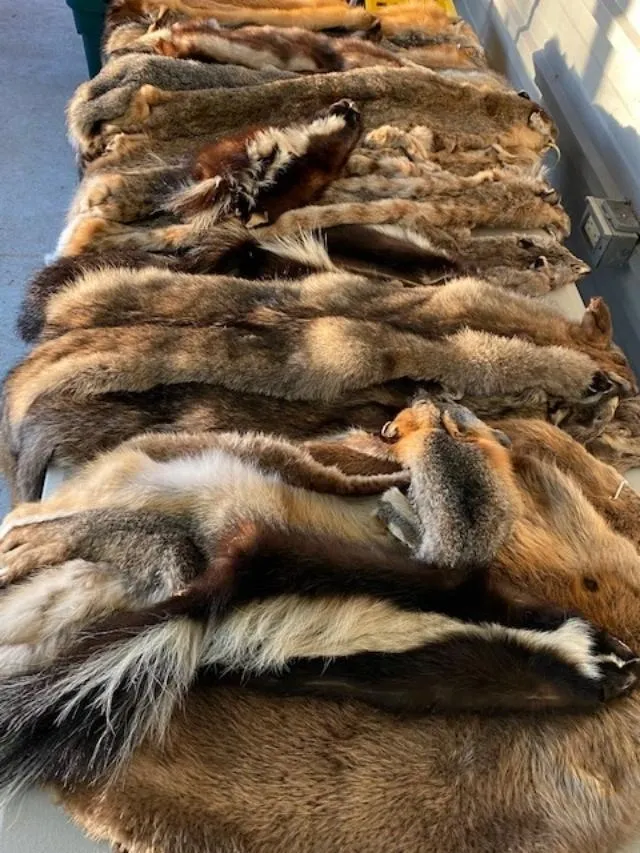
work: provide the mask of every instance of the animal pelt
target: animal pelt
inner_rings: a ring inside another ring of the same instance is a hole
[[[404,63],[392,52],[362,39],[333,39],[324,35],[297,28],[247,27],[231,30],[221,28],[215,20],[175,23],[169,28],[157,30],[143,37],[143,42],[150,43],[154,52],[179,59],[193,59],[224,64],[228,63],[259,69],[266,66],[299,73],[319,73],[345,70],[351,68],[375,66],[401,67]]]
[[[185,430],[191,432],[224,430],[259,431],[296,439],[308,438],[342,431],[355,427],[377,431],[406,404],[408,394],[394,385],[368,389],[364,395],[351,395],[327,405],[318,402],[290,401],[253,394],[239,394],[224,387],[193,383],[153,387],[150,391],[100,395],[92,399],[76,400],[73,396],[55,393],[42,396],[31,408],[15,437],[7,436],[2,462],[3,474],[12,491],[12,503],[37,499],[41,492],[47,465],[53,464],[62,469],[74,469],[135,435],[152,431]]]
[[[417,123],[433,128],[436,149],[468,151],[498,145],[517,156],[521,150],[540,153],[553,143],[555,134],[551,121],[540,107],[510,91],[498,91],[469,83],[460,83],[424,68],[369,68],[289,79],[234,91],[233,100],[217,89],[200,89],[177,93],[149,84],[142,85],[134,93],[128,85],[89,101],[85,97],[72,99],[69,110],[69,126],[71,139],[85,158],[90,159],[100,155],[115,135],[123,132],[128,135],[144,133],[148,145],[170,140],[172,146],[184,146],[187,139],[204,142],[235,132],[240,127],[255,123],[283,124],[302,120],[342,98],[352,100],[361,106],[366,131],[384,124],[413,125]],[[117,100],[119,115],[115,115],[114,100]]]
[[[96,76],[78,87],[67,107],[67,121],[72,137],[84,139],[90,144],[91,138],[113,119],[117,119],[127,108],[134,93],[144,85],[154,85],[165,91],[191,91],[199,89],[234,89],[294,78],[294,74],[274,69],[255,70],[229,65],[209,65],[187,60],[177,63],[164,56],[131,54],[111,59]]]
[[[182,845],[195,851],[231,848],[252,852],[289,847],[295,851],[374,851],[481,851],[489,853],[519,844],[531,850],[605,851],[617,848],[637,826],[637,698],[628,699],[593,717],[528,716],[515,718],[399,719],[350,702],[331,705],[305,699],[270,698],[242,689],[202,688],[188,695],[184,707],[171,720],[167,740],[149,739],[126,765],[117,781],[57,789],[65,805],[87,830],[137,853],[150,849],[171,850]],[[514,472],[527,500],[518,555],[513,548],[496,571],[518,586],[538,588],[572,608],[578,601],[604,624],[615,624],[631,642],[639,638],[633,607],[638,580],[638,557],[633,547],[600,518],[572,478],[553,465],[514,452]],[[69,519],[51,523],[49,536],[34,537],[33,544],[57,547],[60,541],[88,541],[101,527]],[[345,637],[375,626],[359,611],[341,628]],[[326,610],[320,618],[334,626],[347,615],[344,607],[340,614]],[[377,630],[391,624],[388,613],[375,621]],[[69,754],[61,767],[48,767],[52,775],[70,767]],[[503,820],[504,796],[510,792],[509,816]],[[144,585],[145,574],[135,570],[131,575]],[[458,820],[462,795],[466,820]],[[575,800],[575,785],[581,783],[582,798]],[[301,613],[299,601],[285,604]],[[82,771],[87,774],[86,739]],[[121,531],[127,516],[116,518]],[[51,740],[37,746],[48,750]]]
[[[620,643],[596,632],[580,618],[539,606],[522,592],[512,597],[508,587],[485,585],[485,566],[508,541],[522,507],[504,436],[487,427],[461,407],[420,402],[400,415],[385,433],[393,457],[407,467],[410,478],[408,495],[386,491],[379,511],[393,530],[414,525],[416,561],[381,543],[365,507],[345,504],[343,517],[324,495],[301,491],[300,486],[343,495],[376,493],[391,477],[350,477],[320,466],[294,446],[261,438],[229,436],[143,439],[102,459],[43,505],[22,506],[7,521],[2,542],[3,580],[17,580],[41,564],[61,564],[56,578],[59,588],[105,564],[116,563],[101,583],[101,603],[73,590],[82,605],[65,621],[60,609],[64,593],[50,600],[51,573],[36,573],[25,586],[12,586],[0,601],[6,612],[1,633],[6,644],[32,639],[28,660],[6,659],[0,693],[14,720],[1,765],[5,785],[41,781],[90,782],[124,758],[151,729],[161,738],[176,704],[200,668],[241,666],[249,675],[268,672],[291,658],[338,657],[336,662],[294,664],[283,683],[290,689],[351,696],[398,710],[588,708],[627,692],[635,682],[636,657]],[[348,628],[330,638],[281,623],[271,646],[243,622],[254,607],[267,622],[282,605],[300,609],[293,618],[305,620],[305,608],[325,620],[328,596],[360,596],[353,604],[383,627],[387,618],[398,633],[374,633],[360,620],[357,656],[342,661],[341,642]],[[125,507],[133,498],[139,511],[169,513],[168,570],[159,561],[159,546],[148,551],[148,533],[135,543],[135,514],[96,513],[68,517],[99,492],[102,507]],[[14,613],[41,598],[36,625],[26,613],[16,625]],[[115,610],[114,617],[81,630],[101,606]],[[142,608],[120,613],[117,591],[125,599],[142,602]],[[118,548],[125,550],[127,566],[118,591]],[[191,531],[191,540],[181,544],[173,515]],[[21,722],[14,717],[20,707],[27,709]]]
[[[215,18],[223,25],[236,26],[251,24],[284,27],[299,27],[313,31],[335,28],[363,30],[375,23],[375,18],[363,8],[351,7],[338,0],[310,0],[292,3],[287,0],[278,0],[278,3],[239,3],[211,0],[168,0],[160,3],[156,0],[112,0],[108,11],[106,25],[108,32],[122,23],[145,21],[150,21],[168,12],[191,18]]]
[[[591,453],[616,468],[619,472],[624,473],[640,465],[640,397],[633,396],[628,399],[621,400],[612,418],[608,420],[601,431],[587,442],[587,446]]]
[[[253,128],[205,147],[198,152],[191,173],[192,182],[172,195],[166,205],[168,209],[185,219],[192,221],[196,230],[207,230],[222,219],[234,216],[249,225],[256,220],[261,224],[274,221],[289,210],[314,204],[339,176],[361,133],[361,117],[356,105],[348,100],[340,100],[304,124],[281,127],[267,126]]]
[[[31,294],[21,317],[22,329],[40,332],[42,342],[7,378],[3,416],[4,470],[17,499],[34,497],[50,459],[64,466],[80,463],[144,429],[184,428],[213,430],[241,425],[294,436],[311,435],[348,425],[376,428],[401,407],[417,386],[439,381],[440,393],[454,393],[470,401],[487,417],[526,415],[557,419],[570,432],[578,425],[584,440],[594,435],[584,432],[589,421],[613,415],[618,394],[629,393],[634,380],[626,364],[611,344],[607,308],[598,300],[588,308],[581,324],[569,322],[544,305],[506,294],[475,280],[459,280],[442,287],[409,289],[333,271],[299,280],[254,282],[227,277],[192,276],[151,267],[131,269],[146,259],[135,256],[129,268],[110,268],[100,255],[59,262]],[[275,342],[280,357],[272,368]],[[384,384],[409,379],[399,385]]]
[[[153,268],[146,270],[110,270],[88,273],[49,301],[42,343],[9,375],[5,387],[5,414],[14,429],[42,393],[69,391],[79,398],[114,392],[148,390],[157,385],[196,381],[223,385],[230,389],[279,397],[330,402],[346,394],[397,379],[439,383],[448,393],[484,395],[516,394],[535,389],[569,404],[613,394],[627,394],[634,388],[633,374],[600,328],[592,323],[592,315],[607,317],[606,308],[600,301],[587,311],[583,325],[567,321],[550,308],[469,278],[453,281],[443,287],[403,289],[391,283],[338,273],[325,273],[295,281],[250,282],[228,277],[189,276]]]

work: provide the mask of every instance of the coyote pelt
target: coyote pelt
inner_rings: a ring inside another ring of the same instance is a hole
[[[337,704],[279,696],[272,699],[245,689],[201,688],[188,696],[183,709],[172,718],[167,741],[150,738],[124,767],[117,783],[57,789],[67,807],[87,831],[138,853],[152,845],[163,851],[180,845],[201,852],[214,840],[218,844],[251,853],[282,846],[300,853],[315,849],[337,853],[346,847],[359,853],[381,853],[387,850],[490,853],[520,844],[532,850],[561,848],[574,853],[596,853],[617,848],[637,830],[638,749],[636,739],[638,698],[626,699],[592,718],[552,716],[401,719],[347,701]],[[569,609],[580,608],[631,644],[637,643],[638,554],[618,532],[614,504],[609,527],[581,489],[581,477],[591,478],[589,454],[563,459],[563,469],[536,456],[536,449],[559,432],[542,423],[525,453],[514,430],[514,469],[523,501],[522,520],[494,572],[529,596],[528,589]],[[72,517],[42,525],[31,545],[50,550],[96,532],[99,540],[101,523],[75,525]],[[370,604],[366,613],[325,610],[321,618],[341,628],[344,639],[374,628]],[[522,820],[502,819],[506,792]],[[167,536],[178,536],[166,549],[169,564],[175,553],[180,531],[167,525]],[[120,538],[131,517],[124,513],[115,519]],[[378,632],[392,623],[388,611],[375,621]],[[327,811],[302,806],[319,798],[330,806]],[[467,803],[465,823],[459,822],[459,796]],[[72,753],[66,753],[66,768],[71,769]],[[575,799],[575,785],[580,783],[581,799]],[[49,740],[41,746],[41,754],[55,742]],[[64,580],[71,590],[71,569]]]
[[[337,272],[318,273],[302,279],[251,281],[232,277],[189,275],[151,266],[138,269],[103,266],[98,255],[86,262],[61,262],[61,275],[43,280],[44,291],[25,305],[21,328],[40,332],[41,343],[6,379],[3,419],[6,472],[18,497],[31,497],[40,484],[44,468],[52,456],[62,464],[81,462],[142,429],[184,428],[221,429],[235,416],[248,427],[260,426],[260,395],[267,395],[263,428],[286,434],[313,434],[351,419],[354,425],[379,426],[382,417],[401,408],[413,389],[426,384],[471,402],[485,417],[522,414],[557,419],[569,430],[599,416],[603,406],[611,418],[617,396],[630,394],[635,385],[631,370],[611,343],[608,309],[598,300],[586,310],[582,323],[571,323],[543,304],[508,294],[475,279],[457,279],[441,287],[400,288],[396,283]],[[276,408],[271,419],[267,415],[278,399],[287,401],[279,423]],[[68,440],[84,429],[83,441]]]
[[[234,91],[234,99],[215,89],[200,89],[177,93],[146,83],[134,91],[132,87],[124,86],[90,101],[76,97],[69,107],[70,136],[82,155],[93,157],[99,155],[117,133],[142,134],[154,144],[169,140],[175,145],[181,140],[207,141],[236,131],[242,126],[267,123],[282,124],[302,120],[344,97],[361,105],[365,129],[370,130],[383,124],[413,125],[417,122],[433,127],[438,149],[466,151],[489,147],[496,144],[516,155],[521,151],[541,152],[554,142],[555,131],[549,118],[540,107],[510,91],[497,91],[468,83],[462,84],[424,68],[367,68],[310,77],[298,77]],[[113,100],[121,92],[129,102],[121,104],[119,115],[114,115]]]

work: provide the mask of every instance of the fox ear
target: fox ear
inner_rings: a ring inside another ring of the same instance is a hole
[[[581,322],[582,329],[590,341],[599,346],[607,346],[611,344],[612,340],[612,325],[611,314],[604,300],[600,297],[596,297],[591,299],[590,303],[586,309]]]

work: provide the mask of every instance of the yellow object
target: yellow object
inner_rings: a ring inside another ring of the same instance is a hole
[[[409,3],[415,5],[417,0],[365,0],[365,7],[368,12],[375,14],[379,9],[392,6]],[[456,17],[457,14],[452,0],[424,0],[424,6],[434,2],[446,11],[452,17]]]

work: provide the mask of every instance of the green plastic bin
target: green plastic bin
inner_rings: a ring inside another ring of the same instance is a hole
[[[89,75],[93,76],[98,73],[101,67],[101,42],[108,0],[65,0],[73,13],[76,29],[83,39],[84,49]]]

